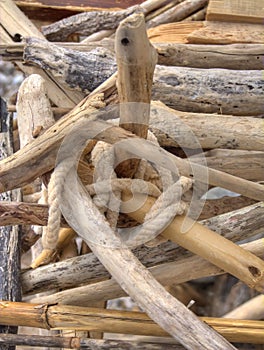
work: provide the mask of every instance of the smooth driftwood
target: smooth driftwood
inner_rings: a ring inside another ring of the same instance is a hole
[[[178,4],[157,16],[151,20],[147,22],[147,27],[150,28],[155,27],[162,24],[172,22],[177,22],[182,20],[187,17],[194,12],[200,9],[208,3],[208,0],[187,0]]]
[[[239,319],[244,320],[242,319],[255,320],[259,320],[263,319],[264,311],[264,295],[262,294],[261,294],[251,299],[224,315],[223,316],[224,318],[235,319]]]
[[[73,306],[32,304],[28,303],[14,303],[2,301],[0,305],[2,313],[1,317],[4,321],[12,324],[17,323],[21,325],[29,324],[33,327],[67,329],[74,326],[75,330],[82,329],[94,329],[113,332],[114,333],[139,334],[165,337],[169,334],[163,330],[156,324],[145,314],[141,312],[122,311],[91,308],[84,308]],[[240,320],[233,320],[209,317],[200,317],[204,323],[209,325],[227,338],[235,342],[251,342],[256,344],[261,343],[261,337],[264,327],[263,322],[259,321],[246,321],[242,325]],[[212,339],[212,350],[214,343],[214,339]],[[229,349],[236,349],[230,345]],[[228,342],[226,342],[227,348],[228,350]]]
[[[196,181],[225,188],[256,200],[263,200],[264,196],[264,188],[259,184],[255,183],[209,168],[185,160],[175,156],[152,144],[148,143],[125,130],[116,126],[112,126],[105,122],[98,120],[98,108],[103,108],[106,104],[102,102],[103,98],[103,94],[96,94],[89,97],[83,101],[66,116],[58,121],[55,125],[51,127],[42,135],[14,155],[1,162],[0,181],[0,192],[6,190],[23,186],[50,170],[54,167],[56,158],[57,152],[64,137],[71,131],[73,126],[79,126],[81,131],[87,124],[87,118],[91,117],[90,124],[90,128],[87,132],[87,139],[89,139],[89,132],[97,140],[102,140],[111,144],[126,139],[126,143],[122,143],[122,147],[131,153],[139,154],[147,159],[155,148],[158,153],[156,160],[163,164],[166,157],[168,162],[164,166],[169,168],[174,164],[182,175],[191,177],[195,176]],[[102,112],[102,118],[111,118],[111,114],[115,115],[116,111],[106,113],[104,109]],[[107,90],[112,86],[112,82],[109,87],[107,83],[105,89]],[[139,145],[144,141],[144,147]],[[40,160],[45,158],[45,162]]]
[[[54,124],[55,120],[52,113],[51,106],[49,100],[47,96],[47,90],[46,85],[44,79],[40,76],[36,74],[33,74],[24,80],[19,89],[18,94],[16,106],[17,110],[17,121],[19,134],[20,144],[20,148],[22,148],[29,143],[34,139],[47,128]]]
[[[201,21],[205,20],[206,17],[207,7],[206,5],[205,7],[191,15],[184,19],[183,22],[197,21]]]
[[[259,118],[247,117],[242,118],[234,116],[221,115],[184,112],[178,111],[168,107],[162,103],[153,101],[151,105],[151,111],[150,124],[151,128],[158,139],[160,144],[164,147],[179,147],[183,149],[197,149],[195,148],[210,149],[215,148],[240,149],[256,151],[264,151],[264,135],[263,120]]]
[[[23,273],[21,277],[21,281],[24,294],[31,294],[48,290],[52,284],[55,288],[66,289],[101,278],[108,278],[109,276],[105,269],[100,263],[93,253],[78,257],[64,262],[60,262],[50,265],[40,267],[34,270],[30,270]],[[262,232],[262,228],[264,223],[264,207],[259,203],[244,208],[209,219],[201,222],[225,237],[235,242],[248,238]],[[189,255],[186,251],[171,242],[166,242],[157,247],[149,249],[143,246],[133,250],[135,254],[145,266],[149,267],[168,262],[175,261]]]
[[[253,181],[263,181],[264,167],[264,153],[260,152],[239,150],[215,149],[204,153],[206,160],[207,166],[220,171],[226,172],[238,177],[247,179]],[[200,161],[201,156],[197,155],[191,156],[188,158],[193,162]]]
[[[264,52],[263,45],[259,44],[241,44],[219,45],[201,45],[170,43],[153,43],[153,46],[157,49],[158,57],[158,64],[169,66],[182,66],[196,68],[216,68],[240,70],[261,70],[263,67]],[[88,52],[100,47],[114,52],[114,39],[103,39],[102,41],[90,42],[86,44],[69,42],[61,43],[56,43],[56,45],[61,46],[67,49],[84,52]],[[11,61],[15,60],[20,61],[23,59],[23,55],[25,44],[23,43],[15,43],[13,44],[0,45],[0,53],[5,60]]]
[[[158,343],[152,342],[143,342],[131,340],[102,340],[73,337],[65,336],[67,337],[57,336],[46,336],[28,335],[24,334],[20,335],[6,334],[2,334],[0,337],[0,344],[9,344],[15,346],[24,346],[41,347],[60,348],[88,350],[90,349],[113,350],[167,350],[168,348],[172,350],[185,350],[181,345],[177,344],[167,343],[169,342],[162,343],[160,340]]]
[[[97,11],[85,12],[63,19],[59,21],[46,26],[42,26],[42,31],[46,38],[50,41],[65,41],[70,34],[77,33],[83,35],[90,35],[101,30],[116,29],[121,21],[127,17],[135,13],[142,13],[143,9],[137,5],[127,9],[113,12],[114,11]]]
[[[20,269],[20,235],[18,226],[6,226],[4,227],[0,227],[0,300],[21,301]],[[13,153],[13,146],[12,131],[13,119],[11,114],[7,113],[6,106],[6,102],[0,97],[0,117],[1,121],[0,130],[0,159],[3,159],[9,156]],[[18,189],[17,191],[9,191],[0,195],[0,201],[7,200],[11,201],[20,199],[20,193]],[[0,323],[0,333],[17,333],[17,327],[4,326]],[[4,345],[0,348],[3,350],[15,350],[13,346]]]
[[[263,105],[264,84],[261,71],[254,70],[250,71],[215,69],[206,70],[206,75],[203,69],[194,68],[163,66],[157,66],[155,71],[152,98],[164,102],[169,106],[179,110],[206,113],[216,113],[236,115],[256,115],[263,114],[264,103]],[[71,88],[82,90],[83,89],[92,90],[103,81],[111,76],[112,71],[105,72],[105,64],[111,64],[114,71],[115,64],[112,53],[105,57],[100,58],[100,48],[99,53],[93,52],[90,59],[88,54],[81,54],[71,50],[67,50],[50,43],[37,39],[29,38],[25,49],[24,58],[26,63],[33,63],[46,70],[51,74],[57,77]],[[88,76],[92,72],[98,76],[98,80],[92,83]],[[74,72],[79,71],[84,77],[77,79]],[[95,60],[94,55],[99,58],[95,66]],[[87,56],[87,60],[83,61],[82,58]],[[112,63],[110,63],[109,57],[112,57]],[[90,68],[87,63],[90,62]],[[86,69],[87,73],[83,74]]]
[[[149,41],[147,36],[145,23],[143,15],[133,15],[121,22],[116,32],[115,46],[117,66],[118,64],[117,85],[118,94],[120,105],[120,115],[119,126],[145,139],[147,138],[150,112],[151,93],[154,71],[157,60],[157,55],[156,51]],[[137,171],[140,161],[139,159],[129,159],[130,155],[123,153],[123,158],[127,159],[120,163],[115,170],[119,177],[133,177]]]
[[[225,273],[224,271],[212,264],[196,255],[183,257],[179,249],[174,249],[175,256],[180,253],[176,261],[168,262],[149,268],[149,270],[153,275],[162,285],[167,286],[174,284],[179,284],[200,278],[218,275]],[[31,302],[40,303],[57,303],[81,306],[87,305],[92,301],[94,302],[113,299],[126,296],[127,294],[118,284],[114,279],[108,279],[108,274],[103,277],[107,279],[99,282],[95,280],[89,280],[86,285],[78,286],[74,285],[70,288],[46,297],[35,297],[31,299]],[[264,250],[261,238],[260,240],[245,244],[242,245],[243,248],[248,250],[257,256],[261,258]],[[46,272],[45,281],[46,286],[44,290],[51,287],[52,279],[50,282],[50,273]],[[82,283],[82,275],[80,275],[78,270],[75,274],[74,278],[77,283]],[[62,271],[57,273],[55,269],[54,275],[62,274]],[[63,276],[60,276],[60,280],[62,280]]]
[[[4,0],[0,2],[1,18],[0,34],[2,42],[8,44],[12,43],[17,40],[21,41],[22,37],[33,36],[38,38],[45,39],[43,35],[38,30],[34,25],[16,5],[12,0]],[[27,67],[19,62],[17,64],[19,68],[28,75],[34,73],[41,75],[46,81],[50,99],[58,106],[71,108],[83,98],[83,95],[76,91],[71,91],[66,87],[62,87],[56,81],[45,69],[43,70],[36,67]]]
[[[239,70],[248,70],[263,69],[264,49],[262,44],[243,44],[219,45],[196,45],[188,44],[166,43],[155,43],[154,45],[158,53],[158,64],[172,66],[181,66],[199,68],[217,68]]]

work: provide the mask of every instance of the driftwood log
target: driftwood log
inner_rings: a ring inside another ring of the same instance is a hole
[[[24,149],[17,152],[16,156],[10,157],[6,160],[2,161],[2,165],[0,173],[0,191],[23,186],[54,167],[57,152],[63,139],[71,129],[73,125],[77,126],[87,122],[87,115],[95,116],[99,108],[104,106],[102,93],[89,97],[75,108],[67,117],[60,120],[42,135],[41,135],[29,145],[24,147]],[[174,156],[168,153],[167,155],[176,165],[184,176],[195,176],[197,181],[205,182],[210,184],[228,189],[257,200],[263,200],[264,190],[262,186],[221,172],[192,163],[191,165],[183,159]],[[144,148],[140,149],[140,142],[136,145],[128,141],[136,137],[123,129],[112,126],[110,134],[109,124],[98,121],[91,121],[93,132],[96,139],[107,141],[109,143],[114,143],[128,137],[125,147],[131,147],[130,152],[134,150],[138,155],[139,149],[142,156],[148,158],[149,151],[151,155],[153,149],[151,145],[145,143]],[[165,152],[164,157],[166,152],[161,149],[157,152]],[[40,162],[41,159],[45,159],[45,162]],[[32,153],[34,149],[34,156],[32,159]],[[102,133],[102,129],[107,131]],[[30,172],[27,171],[30,167]],[[162,164],[162,158],[160,158]]]
[[[55,336],[47,336],[25,335],[2,334],[0,337],[0,344],[8,344],[13,346],[17,346],[19,345],[24,346],[39,347],[60,348],[88,350],[95,347],[102,350],[118,349],[121,350],[167,350],[169,345],[170,350],[184,350],[184,347],[178,344],[173,344],[172,341],[163,343],[159,342],[158,343],[141,341],[119,340],[102,340],[82,338],[74,336],[75,337],[69,336],[61,337]]]
[[[263,66],[262,62],[264,58],[264,50],[262,44],[241,44],[219,45],[199,45],[171,43],[153,43],[153,45],[156,49],[158,54],[158,64],[169,66],[182,66],[196,68],[217,68],[239,70],[261,70]],[[89,52],[98,48],[104,48],[114,53],[114,40],[110,39],[104,39],[100,41],[85,43],[76,43],[70,42],[60,43],[56,43],[56,45],[69,49],[82,52]],[[26,43],[14,43],[10,44],[0,45],[0,53],[3,59],[10,61],[21,61]]]
[[[2,42],[8,44],[12,43],[15,41],[21,41],[22,37],[33,36],[44,40],[45,38],[37,29],[34,25],[26,16],[15,4],[12,0],[4,0],[0,2],[1,18],[0,34]],[[59,85],[53,77],[45,70],[40,69],[36,67],[27,67],[19,62],[17,64],[19,68],[28,75],[35,73],[41,75],[45,79],[50,99],[58,106],[71,108],[83,98],[83,95],[77,91],[72,91]]]
[[[191,68],[165,66],[157,66],[155,71],[153,89],[153,99],[160,100],[169,106],[180,110],[196,112],[229,114],[238,115],[258,115],[263,113],[263,97],[264,89],[261,71],[244,71],[216,69],[207,70],[206,78],[203,70]],[[34,64],[46,70],[55,77],[67,84],[69,88],[84,91],[95,89],[98,85],[110,77],[115,69],[115,62],[112,53],[106,54],[105,49],[100,49],[90,54],[83,53],[81,54],[71,50],[70,51],[39,39],[29,38],[24,53],[24,59],[27,64]],[[91,72],[100,79],[91,84]],[[96,62],[94,54],[99,58]],[[108,72],[104,67],[108,67]]]
[[[21,294],[20,275],[20,244],[21,240],[20,235],[20,231],[18,226],[1,226],[0,229],[0,300],[20,301],[22,296]],[[13,144],[12,131],[13,119],[11,114],[7,113],[6,104],[4,100],[0,97],[0,116],[1,120],[0,129],[0,159],[2,160],[13,153]],[[20,190],[10,191],[0,194],[0,200],[11,201],[20,199]],[[0,333],[17,333],[17,327],[13,326],[3,326],[0,320]],[[1,347],[2,350],[14,350],[15,346],[3,345]]]

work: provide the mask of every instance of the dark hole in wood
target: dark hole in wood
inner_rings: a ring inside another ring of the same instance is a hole
[[[18,33],[16,33],[13,38],[14,42],[21,42],[22,40],[22,35]]]
[[[130,43],[129,42],[128,38],[124,38],[121,40],[121,44],[125,46],[126,46]]]
[[[248,269],[251,274],[255,277],[259,277],[261,274],[261,272],[257,267],[253,266],[249,266]]]

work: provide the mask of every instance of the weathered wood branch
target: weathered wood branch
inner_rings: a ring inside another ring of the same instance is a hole
[[[121,128],[111,126],[111,131],[108,123],[95,120],[98,115],[97,107],[104,107],[102,94],[89,97],[65,117],[61,119],[51,127],[42,135],[14,155],[1,162],[0,181],[0,191],[23,186],[37,177],[50,170],[54,167],[57,152],[63,139],[70,131],[73,125],[82,127],[82,123],[86,123],[89,116],[93,119],[90,131],[95,139],[104,141],[111,143],[127,139],[126,143],[123,147],[130,147],[129,152],[138,154],[139,150],[144,158],[148,159],[148,152],[151,153],[156,146],[145,143],[144,148],[140,148],[139,144],[129,142],[137,137]],[[179,170],[180,173],[185,176],[195,176],[195,180],[203,183],[208,181],[211,185],[225,188],[254,199],[262,201],[264,197],[264,189],[261,185],[220,172],[185,160],[175,156],[159,148],[159,153],[163,153],[169,157]],[[108,110],[107,117],[111,118],[111,114]],[[160,156],[161,164],[163,163],[161,154]],[[105,118],[105,113],[103,110],[102,114]],[[90,139],[88,133],[86,138]],[[45,159],[45,162],[40,160]]]
[[[194,12],[198,10],[204,6],[208,3],[208,0],[187,0],[178,4],[164,12],[152,19],[152,20],[148,21],[147,26],[149,28],[155,27],[162,24],[171,22],[175,22],[180,21],[187,17]]]
[[[160,100],[169,106],[179,110],[196,112],[229,114],[236,115],[258,115],[263,113],[263,103],[264,85],[261,71],[246,71],[215,69],[207,70],[205,79],[204,69],[184,68],[186,67],[157,66],[155,71],[153,89],[153,99]],[[100,57],[100,48],[99,55],[95,54],[99,61],[95,64],[94,52],[89,59],[89,54],[82,54],[64,49],[53,44],[37,39],[29,38],[27,44],[24,55],[24,59],[26,63],[33,63],[46,70],[55,77],[59,77],[66,84],[72,89],[86,90],[91,91],[98,85],[110,77],[115,68],[115,63],[111,52],[106,58]],[[86,73],[98,76],[98,79],[93,83]],[[76,71],[79,72],[78,79],[71,73]],[[86,55],[88,55],[88,59],[82,60]],[[106,65],[108,70],[104,70]]]
[[[43,39],[45,38],[37,29],[34,25],[16,5],[12,0],[4,0],[0,2],[1,18],[1,24],[0,31],[1,41],[7,44],[10,44],[14,42],[16,38],[20,40],[25,37],[32,36]],[[41,75],[45,79],[48,89],[50,99],[58,106],[71,108],[83,98],[83,95],[79,92],[70,91],[67,87],[60,86],[56,81],[45,69],[43,70],[36,67],[28,67],[18,62],[17,64],[20,69],[27,74],[35,73]]]
[[[259,320],[263,319],[264,309],[264,295],[262,294],[261,294],[251,299],[224,315],[223,316],[224,318],[235,319],[235,318],[243,320],[243,319],[254,320]]]
[[[183,216],[177,215],[162,233],[163,236],[207,260],[226,271],[234,275],[245,283],[259,291],[264,292],[264,262],[260,259],[255,259],[255,256],[238,247],[228,240],[202,225],[194,222],[190,219]],[[143,206],[139,209],[128,214],[131,217],[139,222],[143,222],[145,216],[149,211],[155,201],[152,197],[148,197]],[[124,200],[129,198],[129,196],[123,192],[122,197]],[[184,222],[188,224],[188,229],[184,228]],[[138,200],[140,200],[140,196],[133,198]]]
[[[261,70],[263,66],[262,62],[264,58],[264,52],[263,45],[259,44],[247,44],[213,45],[201,45],[170,43],[153,43],[153,46],[157,49],[158,57],[158,64],[169,66],[181,66],[197,68],[216,68],[240,70]],[[104,39],[100,41],[85,43],[87,44],[70,42],[60,43],[55,43],[60,47],[82,52],[88,52],[98,48],[104,48],[114,53],[114,41],[111,39]],[[23,60],[23,55],[25,44],[23,43],[10,44],[0,45],[0,54],[5,60],[12,61],[14,60],[19,61]]]
[[[161,145],[165,147],[171,146],[174,147],[180,147],[183,149],[195,149],[200,148],[207,149],[216,148],[239,149],[260,151],[264,151],[264,132],[262,119],[251,117],[243,117],[243,118],[232,116],[209,114],[195,113],[176,111],[159,102],[152,102],[151,109],[150,125],[158,139],[162,141]]]
[[[24,294],[31,294],[48,290],[51,280],[54,287],[61,289],[70,288],[85,283],[89,283],[93,280],[103,278],[107,278],[109,275],[93,254],[77,257],[64,262],[59,262],[50,266],[43,266],[36,269],[24,272],[21,277],[21,281]],[[211,229],[219,233],[225,237],[235,242],[251,237],[261,232],[264,224],[264,209],[262,205],[258,203],[245,208],[241,209],[212,218],[201,222]],[[135,254],[145,266],[150,267],[159,264],[181,259],[185,256],[188,256],[187,252],[181,248],[176,246],[171,242],[167,242],[157,247],[149,249],[143,246],[133,250]],[[75,269],[78,265],[78,270]],[[191,277],[187,274],[186,276]]]
[[[145,314],[141,312],[136,312],[109,310],[92,308],[83,308],[74,306],[52,305],[46,305],[23,303],[13,303],[4,301],[0,303],[1,311],[1,317],[6,323],[23,325],[48,329],[53,328],[62,329],[67,329],[71,328],[78,329],[93,329],[101,331],[115,333],[138,334],[167,337],[168,333],[164,331]],[[245,321],[243,327],[241,327],[241,321],[206,317],[202,317],[201,320],[234,342],[245,341],[257,344],[261,342],[264,327],[263,322],[257,321]],[[214,339],[212,339],[212,344],[214,343]],[[233,346],[229,349],[235,349]]]
[[[48,205],[22,202],[13,202],[0,201],[0,226],[15,225],[33,225],[46,226],[48,219]],[[203,209],[200,215],[200,220],[207,219],[225,213],[248,206],[256,202],[251,199],[242,196],[236,197],[230,197],[226,196],[218,199],[213,199],[205,201]],[[61,223],[61,227],[68,227],[68,224],[62,216]]]
[[[149,270],[161,285],[171,285],[173,283],[179,284],[199,278],[210,276],[213,276],[225,273],[224,271],[207,261],[196,255],[192,256],[183,256],[187,253],[182,254],[182,251],[177,248],[173,250],[175,259],[177,255],[177,261],[165,262],[157,266],[150,267]],[[70,288],[46,297],[36,297],[31,300],[32,302],[41,303],[59,303],[71,305],[77,305],[81,306],[86,305],[90,302],[93,301],[107,300],[126,296],[127,294],[118,284],[114,279],[107,280],[108,274],[104,274],[106,279],[100,282],[89,280],[87,285],[77,286],[73,284],[71,290]],[[252,242],[242,245],[243,248],[261,258],[264,250],[262,240]],[[44,290],[50,287],[50,272],[47,271],[45,280],[42,280],[43,284],[36,285],[37,288],[42,287],[46,284]],[[88,272],[86,272],[82,275],[79,274],[80,270],[75,271],[72,281],[75,280],[78,284],[83,283],[82,277]],[[60,274],[60,280],[63,281],[63,269],[59,273],[54,270],[54,276]],[[25,277],[27,273],[32,277],[32,276],[38,280],[38,276],[34,276],[34,273],[26,272]],[[25,282],[29,284],[33,282],[25,278]],[[161,253],[163,247],[159,247]],[[102,275],[98,275],[98,278],[102,278]],[[89,269],[88,264],[85,269]],[[169,257],[167,253],[165,257]],[[96,266],[97,270],[100,266]]]
[[[206,156],[206,160],[207,166],[217,170],[223,171],[231,174],[238,177],[247,179],[253,181],[263,181],[264,165],[264,156],[263,152],[254,152],[239,150],[216,149],[204,153],[204,156]],[[189,158],[191,161],[195,162],[200,160],[200,156],[196,155]]]
[[[0,300],[21,301],[20,268],[20,244],[21,240],[18,226],[8,226],[4,227],[0,226]],[[0,159],[3,159],[9,156],[13,153],[13,146],[12,131],[13,119],[11,114],[7,113],[5,101],[0,97],[0,117],[1,121],[0,128]],[[20,199],[20,190],[15,191],[10,191],[0,194],[0,200],[7,200],[11,201]],[[0,333],[17,333],[17,327],[10,327],[9,325],[3,326],[0,320]],[[4,345],[0,348],[3,350],[15,350],[13,346]]]
[[[113,53],[103,48],[98,48],[89,52],[88,54],[65,49],[56,45],[50,43],[46,41],[33,38],[27,38],[24,54],[24,58],[25,62],[36,65],[49,72],[63,85],[72,90],[77,90],[87,94],[88,92],[93,90],[101,84],[115,72],[117,68]]]
[[[114,340],[101,340],[82,338],[77,337],[48,336],[27,335],[25,334],[21,335],[5,334],[0,335],[0,343],[12,345],[39,347],[63,348],[72,349],[87,349],[85,350],[91,349],[95,347],[102,350],[109,350],[113,349],[126,350],[167,350],[169,345],[170,350],[185,350],[181,345],[166,342],[164,343],[160,342],[156,343],[152,342],[148,342]]]
[[[242,44],[220,45],[196,45],[188,44],[166,43],[155,43],[154,46],[156,47],[158,54],[158,64],[172,66],[181,66],[199,68],[217,68],[238,70],[247,70],[262,69],[263,67],[262,60],[263,62],[264,52],[263,45],[255,44]]]
[[[42,31],[48,40],[53,41],[65,41],[70,34],[76,33],[84,35],[90,35],[101,30],[116,29],[121,21],[127,17],[135,13],[142,13],[143,11],[140,6],[136,5],[127,9],[113,12],[114,11],[94,11],[86,12],[65,18],[59,21],[46,26],[42,26]]]

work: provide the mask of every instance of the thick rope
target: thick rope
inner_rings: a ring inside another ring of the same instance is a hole
[[[186,204],[181,200],[182,194],[189,190],[192,185],[192,180],[181,176],[178,181],[173,183],[171,174],[166,171],[162,174],[165,179],[162,184],[163,190],[162,195],[158,186],[140,179],[118,179],[114,171],[114,153],[111,146],[102,142],[98,142],[92,153],[92,158],[96,171],[95,175],[96,181],[94,184],[86,186],[88,192],[93,198],[93,202],[108,221],[110,226],[122,240],[126,244],[130,247],[134,247],[147,242],[155,242],[156,236],[160,234],[173,219],[177,215],[182,215],[186,209]],[[47,229],[42,238],[43,248],[47,250],[55,250],[59,235],[61,215],[59,205],[59,194],[63,189],[64,178],[68,166],[67,161],[63,161],[55,169],[52,175],[48,188],[49,217]],[[132,192],[144,194],[156,197],[157,199],[150,211],[146,216],[143,224],[134,228],[116,229],[121,203],[121,195],[122,191]],[[146,168],[150,172],[146,177],[151,178],[154,172],[155,181],[157,184],[157,173],[145,160],[139,172],[143,178],[143,171],[147,172]]]

